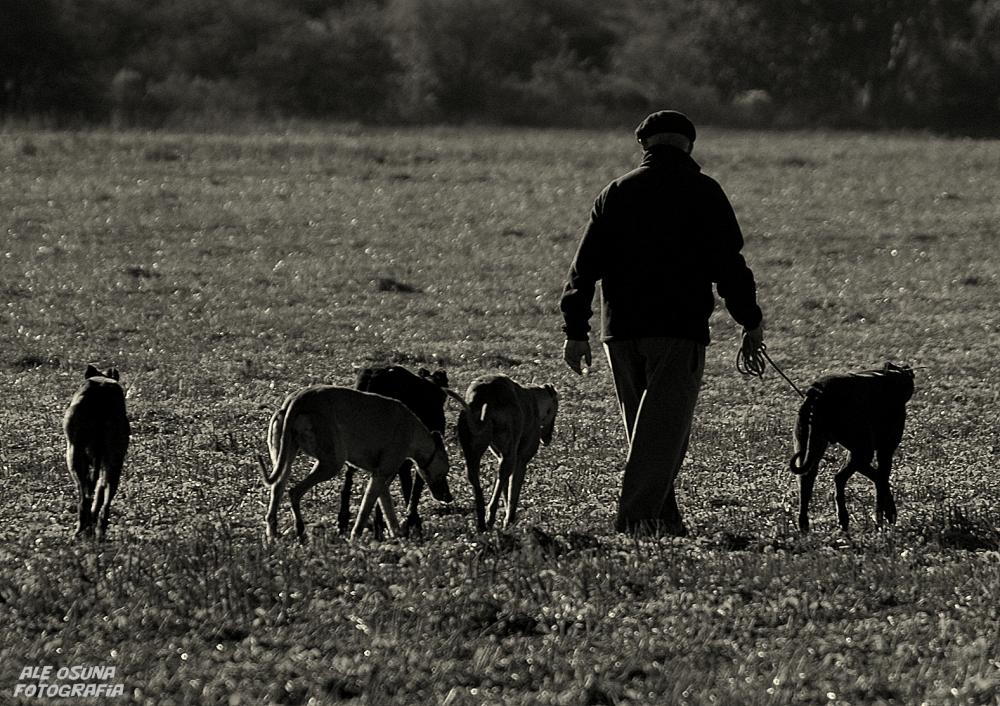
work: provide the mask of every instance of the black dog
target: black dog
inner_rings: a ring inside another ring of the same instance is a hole
[[[67,444],[67,465],[79,491],[78,521],[76,535],[93,535],[95,530],[98,539],[104,538],[109,522],[110,504],[119,486],[123,464],[130,438],[130,427],[126,412],[124,392],[118,382],[120,373],[114,368],[102,373],[93,366],[88,364],[85,374],[86,381],[73,397],[65,414],[63,423]]]
[[[884,517],[890,524],[896,521],[896,507],[889,483],[893,455],[901,440],[905,423],[905,407],[914,390],[914,373],[908,366],[898,367],[888,362],[882,369],[820,378],[810,387],[800,408],[794,436],[795,452],[790,461],[790,470],[799,476],[800,489],[799,530],[804,533],[809,531],[808,509],[819,464],[830,442],[837,443],[849,450],[849,459],[835,477],[838,520],[841,528],[846,532],[850,521],[845,502],[845,484],[855,472],[860,472],[876,485],[876,521],[880,523]],[[877,469],[872,466],[872,459],[877,458]]]
[[[446,372],[440,369],[433,373],[421,368],[416,375],[404,367],[394,365],[362,369],[358,374],[355,386],[357,390],[373,393],[401,401],[431,432],[436,431],[444,435],[445,419],[444,406],[448,395],[443,391],[449,384]],[[411,466],[399,472],[401,489],[407,505],[407,514],[402,526],[404,534],[412,528],[419,534],[422,524],[418,511],[419,499],[425,484],[419,473],[414,481]],[[350,499],[353,480],[353,467],[347,465],[341,495],[341,506],[338,518],[338,527],[341,533],[346,532],[350,524]],[[380,535],[384,526],[381,509],[377,506],[374,521],[375,533]]]

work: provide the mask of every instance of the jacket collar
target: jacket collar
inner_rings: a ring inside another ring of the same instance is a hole
[[[679,148],[669,145],[656,145],[644,152],[641,166],[673,168],[684,168],[699,172],[701,171],[700,165],[689,155]]]

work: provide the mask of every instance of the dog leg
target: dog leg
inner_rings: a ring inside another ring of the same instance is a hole
[[[407,461],[401,466],[397,475],[399,479],[400,487],[403,498],[406,503],[410,502],[413,492],[414,481],[413,466],[412,462]],[[419,472],[416,477],[420,479]]]
[[[361,535],[364,526],[372,512],[377,502],[381,505],[395,537],[398,536],[399,525],[397,516],[393,507],[388,483],[385,479],[373,474],[366,488],[350,539],[353,541]]]
[[[809,532],[810,526],[808,514],[809,505],[812,497],[814,485],[817,475],[818,469],[814,468],[798,476],[799,482],[799,492],[800,496],[798,522],[799,531],[804,534]]]
[[[98,538],[103,539],[108,529],[111,502],[116,495],[119,486],[120,478],[120,471],[111,473],[106,486],[105,499],[101,511],[101,515]]]
[[[79,499],[78,508],[78,520],[75,535],[80,536],[89,534],[93,532],[91,509],[93,502],[93,490],[90,483],[90,461],[82,449],[77,450],[73,444],[67,444],[67,465],[77,487]]]
[[[895,524],[897,516],[897,511],[892,492],[886,476],[880,484],[876,485],[876,522],[880,527],[884,521],[890,524]]]
[[[486,453],[487,445],[478,442],[469,429],[464,409],[459,415],[457,429],[459,440],[466,462],[467,476],[473,492],[476,516],[477,531],[483,534],[487,529],[485,518],[485,500],[481,485],[480,473],[482,457]]]
[[[835,500],[837,509],[838,523],[843,531],[847,533],[849,526],[849,514],[846,507],[846,484],[858,469],[858,465],[868,465],[866,464],[859,464],[856,453],[851,452],[848,463],[835,475]]]
[[[111,492],[103,472],[95,488],[93,503],[91,510],[91,515],[96,531],[96,537],[100,542],[104,539],[109,520]]]
[[[878,527],[882,526],[888,515],[892,518],[888,521],[893,524],[895,520],[895,504],[888,483],[888,477],[882,474],[882,466],[881,462],[878,470],[870,465],[860,467],[856,470],[871,481],[875,485],[875,496],[874,519]]]
[[[302,481],[289,490],[289,496],[295,521],[296,537],[302,538],[305,532],[305,525],[301,515],[300,504],[301,499],[305,492],[318,483],[328,480],[334,477],[344,465],[344,461],[339,458],[329,461],[324,457],[316,462],[311,471]]]
[[[102,467],[97,488],[94,494],[94,504],[92,510],[92,516],[97,528],[97,539],[104,540],[109,523],[111,503],[117,492],[121,478],[121,474],[124,461],[126,444],[108,451],[102,461]]]
[[[481,485],[481,480],[480,471],[481,467],[482,453],[471,452],[466,455],[467,465],[467,476],[473,492],[477,526],[477,531],[481,533],[486,532],[487,528],[486,519],[486,506],[484,494]]]
[[[508,453],[501,458],[490,502],[488,508],[486,524],[489,528],[494,525],[499,506],[501,495],[506,502],[508,514],[510,510],[509,488],[516,461],[513,453]]]
[[[374,538],[380,541],[384,539],[388,519],[385,515],[384,504],[380,498],[374,509],[374,518],[372,522],[372,530]],[[404,498],[408,500],[412,491],[413,481],[411,471],[412,462],[405,460],[396,474],[400,479],[400,483]],[[388,523],[393,536],[399,537],[402,531],[398,524],[394,528],[391,522]],[[387,488],[391,486],[391,479],[386,484]],[[395,508],[391,507],[394,514]],[[406,531],[408,535],[408,526]]]
[[[407,495],[404,483],[403,488],[404,496],[407,500],[407,515],[405,520],[402,525],[404,534],[408,535],[410,530],[414,530],[418,537],[422,536],[422,522],[418,512],[419,502],[425,483],[423,478],[418,472],[413,480],[411,492]],[[401,480],[405,477],[401,472]]]
[[[340,534],[346,534],[350,526],[350,505],[353,482],[353,467],[347,465],[341,492],[341,503],[338,518],[338,530]]]
[[[279,506],[288,480],[286,479],[279,479],[274,485],[270,487],[270,495],[268,507],[265,517],[266,527],[266,537],[273,538],[277,536],[277,515]]]
[[[520,495],[526,473],[527,461],[521,458],[514,467],[509,480],[507,496],[507,503],[504,526],[504,530],[508,528],[516,522],[516,513],[519,502]]]
[[[877,452],[878,468],[874,473],[873,479],[876,490],[876,523],[881,526],[883,519],[890,524],[895,524],[897,516],[897,511],[889,481],[891,472],[893,450]]]
[[[350,536],[350,541],[354,541],[361,534],[364,525],[372,511],[378,498],[378,491],[375,487],[376,480],[374,475],[369,481],[364,492],[354,527]]]
[[[384,511],[381,501],[375,505],[374,513],[374,517],[372,521],[372,529],[374,537],[379,540],[384,539],[387,520],[384,516]],[[398,474],[400,479],[401,488],[405,501],[409,498],[412,488],[413,479],[411,473],[411,462],[405,461]],[[395,536],[399,536],[397,531]]]
[[[378,498],[378,506],[381,510],[393,538],[399,538],[401,535],[401,530],[397,515],[394,506],[389,487],[389,482],[384,484],[383,489]]]

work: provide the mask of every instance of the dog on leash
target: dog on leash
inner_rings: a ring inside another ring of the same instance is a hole
[[[362,369],[357,376],[355,389],[377,394],[400,401],[417,416],[429,430],[444,435],[446,422],[444,406],[448,397],[444,390],[450,384],[446,373],[442,368],[432,372],[422,368],[416,374],[401,366],[390,365]],[[405,466],[398,473],[404,499],[407,504],[407,513],[401,527],[405,535],[412,529],[421,535],[422,522],[417,511],[424,484],[419,472],[414,480],[410,466]],[[345,470],[338,521],[339,532],[345,533],[350,523],[350,502],[353,479],[353,468],[349,464]],[[381,537],[383,526],[381,506],[376,506],[373,524],[376,537]]]
[[[294,461],[300,450],[316,460],[311,472],[289,491],[297,536],[302,537],[305,527],[300,508],[301,497],[309,488],[336,475],[347,464],[368,470],[371,474],[351,536],[352,540],[359,536],[377,500],[394,536],[399,536],[400,528],[389,491],[389,484],[402,467],[412,460],[437,500],[449,503],[452,499],[447,480],[449,462],[441,434],[429,431],[419,419],[399,401],[379,395],[331,385],[315,385],[289,395],[270,420],[267,439],[273,468],[269,474],[262,458],[260,462],[264,482],[270,493],[270,500],[265,519],[268,537],[277,536],[277,510]]]
[[[63,426],[67,444],[66,456],[68,469],[74,480],[79,494],[78,517],[76,536],[96,534],[98,540],[103,540],[108,527],[111,502],[119,487],[123,465],[130,439],[130,425],[127,417],[124,392],[119,383],[119,371],[113,367],[102,373],[91,364],[85,370],[85,381],[73,397],[64,415]]]
[[[822,377],[810,387],[800,408],[794,434],[794,453],[790,461],[790,470],[798,476],[800,485],[799,530],[805,534],[809,529],[808,509],[819,464],[829,444],[838,443],[849,451],[848,461],[835,476],[836,498],[839,526],[846,532],[850,523],[845,500],[845,485],[855,472],[859,472],[874,482],[876,493],[876,520],[880,525],[883,518],[891,524],[895,522],[897,513],[889,482],[893,455],[901,441],[905,425],[906,405],[914,392],[914,374],[911,368],[887,363],[882,369]],[[872,466],[872,459],[877,459],[877,468]]]
[[[479,377],[471,383],[464,399],[455,393],[447,392],[464,406],[458,417],[458,437],[466,461],[468,478],[474,494],[478,532],[484,532],[495,523],[501,495],[506,500],[506,514],[502,527],[507,528],[515,522],[518,502],[528,464],[541,444],[551,443],[558,406],[558,393],[552,384],[522,387],[504,374]],[[481,459],[489,448],[499,461],[499,467],[487,513],[480,478]]]

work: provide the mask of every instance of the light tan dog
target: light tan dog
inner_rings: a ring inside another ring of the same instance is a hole
[[[73,477],[79,493],[77,536],[96,534],[98,539],[104,539],[109,522],[110,504],[119,486],[124,461],[130,437],[130,427],[126,412],[124,392],[118,382],[120,372],[112,368],[103,373],[89,364],[85,373],[86,380],[73,397],[65,413],[63,427],[67,442],[66,460],[69,471]]]
[[[518,502],[528,464],[541,444],[551,443],[558,406],[558,393],[551,384],[523,387],[504,375],[491,375],[478,378],[469,385],[464,399],[455,393],[445,391],[464,405],[458,420],[458,436],[466,461],[468,478],[474,493],[478,531],[483,532],[494,524],[501,496],[506,500],[506,513],[503,527],[507,528],[515,522]],[[487,517],[484,497],[480,483],[481,460],[487,449],[491,450],[500,462]]]
[[[399,470],[413,460],[437,501],[448,502],[452,500],[447,481],[449,464],[441,433],[430,432],[410,410],[394,399],[338,386],[316,385],[289,395],[271,418],[268,433],[268,443],[273,469],[269,475],[262,459],[261,468],[264,482],[270,491],[270,501],[266,516],[267,534],[270,538],[277,534],[277,510],[293,463],[300,450],[317,460],[311,472],[288,492],[298,536],[303,536],[305,528],[300,509],[300,499],[309,488],[336,475],[347,464],[368,470],[371,474],[351,536],[352,540],[361,532],[377,500],[394,536],[399,536],[399,524],[388,487]]]

